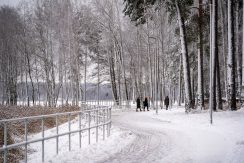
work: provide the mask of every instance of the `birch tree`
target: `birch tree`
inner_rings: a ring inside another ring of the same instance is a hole
[[[21,54],[21,50],[23,47],[22,48],[21,43],[23,36],[23,32],[22,34],[23,28],[24,26],[18,13],[15,9],[10,7],[5,6],[0,8],[0,20],[1,24],[0,29],[1,54],[0,52],[1,58],[1,67],[1,77],[2,93],[2,97],[3,103],[10,105],[17,105],[17,79],[20,74],[23,73],[23,68],[21,73],[20,68],[24,57]]]
[[[202,25],[203,9],[202,4],[203,6],[202,0],[198,0],[198,32],[198,106],[202,109],[204,106],[204,92],[203,75],[203,42],[202,38],[203,36]]]
[[[232,110],[236,110],[236,93],[235,74],[235,48],[234,29],[234,20],[233,1],[229,0],[228,1],[228,63],[227,67],[228,87],[228,92],[229,98],[228,100],[230,109]]]

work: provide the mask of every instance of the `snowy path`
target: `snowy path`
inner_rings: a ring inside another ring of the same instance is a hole
[[[117,127],[131,131],[136,135],[136,139],[134,141],[121,151],[111,156],[107,159],[100,162],[146,162],[182,163],[186,162],[188,163],[193,162],[202,163],[235,162],[237,163],[244,162],[244,124],[243,111],[233,112],[225,112],[215,113],[217,114],[215,118],[217,124],[209,125],[209,120],[208,113],[194,114],[186,115],[183,109],[177,109],[170,111],[166,111],[164,110],[159,112],[160,115],[155,115],[153,111],[147,112],[125,112],[114,114],[113,119],[113,124]]]
[[[101,161],[102,162],[149,162],[162,162],[162,160],[170,162],[189,162],[190,160],[183,155],[185,149],[179,146],[178,148],[172,141],[172,137],[175,133],[171,135],[166,131],[161,128],[161,124],[169,124],[169,121],[161,121],[150,117],[153,113],[145,112],[147,113],[141,112],[137,113],[133,112],[125,112],[118,116],[114,115],[113,118],[113,124],[117,127],[128,130],[133,131],[131,132],[137,136],[134,141],[121,151],[112,156],[108,159]],[[171,155],[172,148],[177,148],[177,151],[173,151],[174,155]],[[179,157],[175,157],[174,158],[175,154],[183,156]]]
[[[106,160],[101,161],[104,162],[144,162],[142,161],[150,162],[154,162],[164,156],[165,152],[169,146],[168,141],[164,133],[159,132],[155,132],[155,130],[151,130],[150,128],[143,128],[139,123],[138,125],[134,122],[139,122],[143,121],[143,117],[133,113],[128,116],[128,113],[125,113],[125,114],[119,117],[114,117],[114,122],[113,120],[115,126],[123,129],[130,130],[136,137],[132,143],[127,146],[121,151],[120,152],[113,155],[108,159]],[[146,119],[147,123],[151,123],[148,121],[152,119]]]

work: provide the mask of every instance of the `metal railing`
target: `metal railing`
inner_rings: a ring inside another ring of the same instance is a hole
[[[81,133],[88,131],[88,143],[91,144],[91,129],[96,129],[96,142],[98,142],[99,127],[102,128],[103,140],[104,140],[106,135],[105,128],[107,129],[107,138],[110,134],[111,122],[111,107],[97,106],[92,106],[87,108],[89,109],[84,109],[81,111],[68,112],[37,116],[26,117],[20,118],[0,120],[0,125],[3,126],[3,130],[4,136],[3,145],[0,149],[1,154],[3,151],[3,159],[4,163],[7,163],[8,151],[12,149],[20,147],[24,147],[24,162],[27,162],[27,149],[29,144],[38,142],[42,142],[42,163],[44,160],[45,140],[56,139],[56,155],[59,151],[59,137],[63,136],[68,135],[69,152],[71,149],[71,134],[75,133],[79,133],[79,146],[81,149]],[[16,122],[24,124],[24,139],[22,142],[10,144],[7,144],[7,140],[8,130],[7,125],[11,123],[16,123]],[[28,122],[34,120],[41,120],[41,138],[28,140]],[[45,136],[44,123],[46,118],[55,118],[56,128],[56,134],[51,136]],[[59,133],[59,120],[58,122],[60,116],[68,116],[68,132]],[[79,126],[77,130],[71,130],[71,116],[78,116]],[[81,121],[82,115],[88,124],[84,127],[81,126]],[[93,118],[95,123],[91,123]]]
[[[128,106],[130,107],[133,101],[129,100],[130,101],[120,100],[122,101],[110,100],[99,100],[101,101],[93,100],[87,100],[85,101],[81,101],[81,104],[95,105],[108,106],[113,106],[111,107],[118,106]]]

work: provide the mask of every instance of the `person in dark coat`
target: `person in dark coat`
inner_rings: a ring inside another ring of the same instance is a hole
[[[146,107],[147,107],[147,111],[149,111],[149,109],[148,100],[146,96],[144,102],[143,100],[144,107],[144,112]]]
[[[138,97],[136,101],[137,106],[136,111],[137,113],[138,109],[139,108],[141,112],[141,107],[140,98]]]
[[[166,96],[164,101],[165,107],[166,105],[166,110],[168,110],[169,102],[169,98],[170,97]]]

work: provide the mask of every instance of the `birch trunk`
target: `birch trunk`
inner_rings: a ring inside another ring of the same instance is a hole
[[[204,108],[204,94],[203,71],[203,48],[202,33],[202,0],[199,0],[199,4],[198,9],[199,7],[198,18],[198,25],[199,29],[198,34],[198,99],[198,105],[201,109]]]
[[[209,105],[211,116],[210,124],[211,123],[212,125],[212,111],[215,111],[216,109],[216,56],[218,52],[217,39],[217,0],[213,0],[212,3],[211,11],[212,11],[210,15],[211,19],[210,24],[211,32],[210,37],[211,41],[211,47],[210,49],[211,53],[210,58],[211,56],[210,65],[210,94]]]
[[[27,67],[25,70],[25,80],[26,90],[25,94],[26,92],[26,102],[28,103],[26,103],[28,107],[30,106],[29,93],[28,79],[28,74],[27,76],[28,72]],[[25,58],[25,64],[27,61],[26,60],[28,59]],[[25,65],[26,67],[26,64]]]
[[[164,17],[162,9],[160,9],[160,26],[161,42],[161,52],[163,57],[164,51],[164,24],[163,15]],[[160,73],[162,76],[161,78],[160,76],[161,82],[161,86],[160,90],[161,94],[160,98],[162,107],[163,109],[164,95],[164,60],[162,57],[162,72]]]
[[[86,46],[85,58],[85,62],[84,67],[85,65],[84,72],[84,101],[86,102],[87,97],[86,97],[87,83],[87,55],[88,51]]]
[[[239,52],[239,42],[240,44],[239,37],[239,1],[236,1],[235,4],[236,8],[235,6],[235,28],[236,26],[235,31],[235,43],[236,43],[235,47],[236,47],[235,51],[237,59],[236,58],[237,64],[237,81],[238,79],[237,84],[237,96],[240,97],[241,89],[242,77],[241,66],[242,62],[241,64],[242,59],[241,61],[241,56]]]
[[[149,23],[147,20],[147,51],[148,65],[150,72],[149,71],[150,85],[150,98],[151,96],[150,100],[152,104],[152,108],[154,108],[154,96],[153,85],[154,87],[153,82],[153,77],[152,62],[151,56],[150,54],[151,50],[150,39],[149,27]]]
[[[175,2],[176,6],[178,17],[180,32],[180,36],[182,52],[183,66],[184,74],[185,92],[185,106],[186,112],[188,112],[192,109],[193,109],[192,93],[191,88],[190,70],[188,54],[186,38],[185,31],[185,26],[183,16],[181,15],[181,11],[180,7],[178,3],[178,1]]]
[[[216,56],[216,108],[220,110],[224,109],[223,108],[222,99],[221,84],[220,70],[219,57],[219,53],[217,53]],[[219,4],[215,7],[218,9],[219,9]],[[217,47],[218,45],[218,37],[217,39]],[[219,2],[219,0],[216,1]],[[218,14],[218,12],[216,13]],[[218,17],[218,15],[216,16]]]
[[[195,96],[195,92],[194,85],[195,87],[194,75],[194,71],[195,70],[191,69],[191,73],[192,77],[191,75],[191,80],[192,94],[192,100],[194,104],[195,98],[194,100]]]
[[[236,94],[235,75],[235,48],[234,29],[234,15],[233,6],[233,2],[232,0],[228,0],[228,64],[227,68],[228,78],[228,92],[229,98],[228,100],[230,109],[232,110],[236,110]]]
[[[115,67],[113,53],[114,55],[114,50],[111,46],[111,49],[108,48],[109,56],[109,65],[110,69],[109,67],[110,73],[110,77],[112,90],[114,99],[117,104],[118,100],[118,96],[117,87],[116,80]]]
[[[221,85],[220,69],[219,60],[219,56],[217,52],[216,57],[216,108],[220,110],[223,110],[222,100]]]
[[[179,79],[178,82],[179,80],[178,93],[178,106],[181,106],[182,98],[182,56],[180,53],[180,59],[179,74]]]
[[[97,60],[98,64],[97,62],[98,66],[98,70],[97,74],[98,72],[97,76],[98,74],[97,78],[98,82],[97,80],[97,102],[99,106],[100,96],[100,57],[98,49],[98,43],[97,45]]]
[[[227,77],[227,57],[226,53],[227,49],[227,37],[226,33],[227,33],[226,27],[227,27],[226,15],[225,8],[226,8],[224,2],[221,0],[219,0],[220,7],[221,13],[220,11],[221,16],[222,32],[222,55],[224,59],[224,73],[225,89],[225,96],[226,100],[228,99],[228,95],[227,91],[228,89],[227,84],[228,86]]]
[[[129,98],[128,89],[126,77],[125,68],[125,61],[124,56],[125,58],[124,49],[123,39],[122,30],[119,11],[118,5],[118,1],[116,0],[116,4],[117,14],[119,27],[120,43],[120,50],[121,48],[120,58],[121,66],[123,74],[124,83],[125,91],[126,100],[128,103]]]
[[[244,2],[243,4],[243,13],[242,18],[243,16],[242,25],[243,30],[242,35],[242,88],[244,85]],[[241,94],[243,90],[241,87]]]

